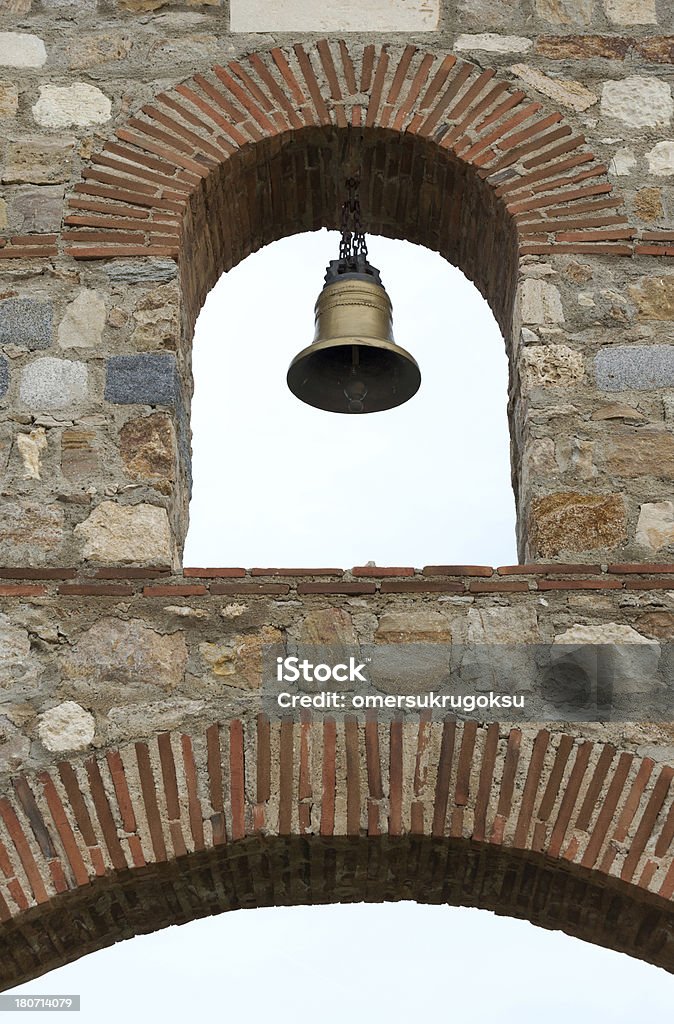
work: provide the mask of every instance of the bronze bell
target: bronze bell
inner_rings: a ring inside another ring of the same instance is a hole
[[[313,343],[299,353],[291,363],[287,376],[288,386],[296,397],[314,407],[336,413],[370,413],[394,408],[409,400],[418,390],[421,380],[419,368],[413,357],[394,342],[392,328],[392,305],[377,270],[362,256],[347,260],[332,260],[327,270],[324,287],[315,305],[316,332]]]

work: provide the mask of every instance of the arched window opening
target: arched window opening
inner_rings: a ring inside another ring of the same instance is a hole
[[[392,300],[395,340],[415,356],[423,374],[418,396],[397,409],[365,416],[343,416],[322,412],[300,403],[285,386],[288,363],[314,336],[313,310],[327,263],[337,254],[338,234],[323,231],[286,238],[259,251],[222,276],[210,293],[197,322],[193,354],[195,389],[192,410],[194,484],[184,565],[349,565],[366,563],[419,566],[436,561],[494,564],[516,561],[514,500],[511,487],[507,411],[508,364],[503,339],[488,305],[471,282],[436,253],[411,243],[369,236],[370,255]]]

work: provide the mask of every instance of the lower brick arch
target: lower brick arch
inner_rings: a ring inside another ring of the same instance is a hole
[[[190,733],[166,732],[93,756],[61,761],[33,776],[16,777],[0,799],[0,972],[0,985],[10,987],[121,939],[223,911],[249,907],[411,899],[421,902],[479,907],[559,930],[674,971],[674,890],[672,768],[607,741],[600,726],[577,731],[453,722],[270,721],[260,717],[195,727]]]

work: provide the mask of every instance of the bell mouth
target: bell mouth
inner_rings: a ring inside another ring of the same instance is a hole
[[[313,344],[299,353],[290,365],[287,376],[288,387],[298,399],[311,406],[325,411],[348,414],[360,414],[384,411],[402,405],[415,395],[421,383],[420,369],[411,354],[392,342],[364,337],[330,338]],[[354,367],[354,349],[357,354]]]

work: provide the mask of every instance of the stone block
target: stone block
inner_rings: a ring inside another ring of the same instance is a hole
[[[606,444],[606,462],[610,472],[623,477],[633,477],[646,475],[665,480],[674,480],[674,433],[668,430],[658,430],[642,428],[624,428],[614,430]]]
[[[488,25],[491,30],[509,29],[522,9],[522,0],[458,0],[458,10],[461,27],[478,29]]]
[[[533,45],[532,40],[525,37],[502,35],[490,33],[472,35],[466,34],[461,35],[455,40],[454,50],[481,51],[500,53],[520,53],[528,51]]]
[[[656,0],[604,0],[604,8],[607,18],[616,25],[640,25],[657,24]]]
[[[111,117],[111,101],[99,88],[86,83],[76,82],[69,86],[63,87],[51,85],[40,86],[40,97],[32,109],[33,117],[37,123],[45,127],[60,128],[71,126],[83,126],[106,123]]]
[[[56,410],[79,404],[86,400],[88,395],[88,366],[82,362],[70,361],[49,357],[44,357],[33,361],[22,370],[20,381],[20,401],[32,410]]]
[[[659,142],[646,153],[650,173],[659,176],[669,176],[674,175],[674,140],[664,140]]]
[[[182,632],[166,635],[157,632],[138,619],[128,621],[105,616],[78,637],[72,647],[64,652],[61,662],[61,675],[71,691],[81,696],[100,698],[102,685],[112,689],[117,700],[123,695],[139,694],[144,697],[149,688],[172,692],[183,682],[187,657],[186,643]]]
[[[664,212],[662,202],[662,191],[658,188],[640,188],[637,192],[634,198],[634,212],[641,219],[649,223],[655,223],[660,221],[664,216]]]
[[[176,405],[178,388],[175,355],[168,353],[145,353],[136,355],[116,356],[108,359],[104,399],[117,404]]]
[[[597,57],[612,60],[620,60],[624,59],[631,45],[631,39],[616,36],[590,35],[539,36],[536,41],[536,54],[555,60],[583,60]]]
[[[170,566],[173,560],[173,547],[169,522],[166,509],[151,504],[121,505],[111,501],[104,501],[82,522],[75,527],[74,534],[83,542],[83,558],[102,563],[138,563],[147,565]]]
[[[604,671],[608,670],[615,698],[622,694],[648,692],[652,690],[657,674],[661,653],[660,645],[657,640],[650,639],[642,635],[629,625],[612,622],[596,625],[575,624],[554,638],[553,647],[562,645],[566,650],[562,656],[566,662],[570,662],[593,677],[597,670],[597,646],[601,646]]]
[[[609,173],[618,176],[626,176],[632,173],[635,169],[637,165],[636,157],[632,149],[628,147],[620,147],[614,154],[609,165]]]
[[[93,741],[95,729],[95,717],[74,701],[65,701],[46,712],[40,716],[38,727],[38,736],[42,744],[51,752],[59,752],[81,750],[86,749]]]
[[[517,64],[510,69],[516,76],[539,92],[548,97],[557,103],[579,112],[585,111],[598,101],[598,96],[578,81],[552,78],[536,68],[522,64]]]
[[[584,359],[581,353],[566,346],[553,344],[554,345],[531,345],[522,351],[523,384],[527,390],[537,387],[572,387],[584,378]]]
[[[8,361],[6,357],[0,355],[0,399],[6,395],[9,384],[9,374]]]
[[[11,723],[7,717],[0,715],[0,773],[13,773],[19,770],[29,758],[31,743],[29,738],[19,729]]]
[[[626,539],[625,509],[622,497],[618,494],[584,494],[576,492],[561,492],[534,499],[531,505],[529,531],[535,547],[535,557],[549,557],[557,555],[564,551],[573,552],[595,551],[614,548]]]
[[[111,707],[107,717],[107,722],[102,723],[106,742],[125,741],[135,737],[145,737],[151,733],[175,730],[191,717],[199,714],[205,706],[204,702],[175,697],[170,699],[132,705]],[[191,723],[187,723],[186,728],[190,728]]]
[[[650,552],[655,552],[667,547],[674,546],[674,501],[668,501],[641,504],[635,539],[637,544]]]
[[[24,467],[23,479],[41,479],[41,457],[48,444],[45,428],[37,427],[27,433],[19,433],[16,437],[16,445]]]
[[[69,68],[73,70],[80,70],[98,66],[109,63],[116,63],[125,59],[130,53],[132,46],[132,40],[128,36],[113,32],[102,32],[94,34],[85,34],[71,41],[68,46],[68,60]],[[92,0],[92,6],[95,7],[95,0]]]
[[[646,346],[632,345],[630,346],[614,346],[601,349],[595,357],[595,372],[597,387],[605,391],[636,390],[646,390],[655,388],[674,387],[674,345],[660,345]]]
[[[151,282],[167,282],[176,278],[178,271],[176,262],[171,259],[143,259],[139,258],[132,260],[118,260],[105,264],[103,270],[111,282],[117,283],[128,284]]]
[[[29,137],[18,141],[7,143],[4,164],[2,168],[1,179],[3,183],[30,183],[37,184],[63,182],[68,180],[71,176],[74,147],[74,141],[53,139],[41,137]]]
[[[542,279],[527,278],[523,281],[520,291],[520,310],[523,323],[544,325],[564,322],[564,314],[562,306],[560,293],[557,287],[549,282]]]
[[[376,635],[377,640],[388,644],[395,643],[452,643],[451,621],[448,616],[431,608],[423,608],[418,610],[410,610],[403,612],[389,611],[381,616]]]
[[[30,299],[8,299],[0,303],[0,345],[14,345],[31,350],[45,349],[50,346],[52,338],[53,314],[52,303]]]
[[[66,308],[64,316],[58,328],[58,340],[60,345],[65,348],[74,347],[86,347],[95,346],[100,344],[106,318],[106,308],[104,299],[97,291],[89,289],[82,289],[75,298]]]
[[[468,624],[467,639],[469,643],[512,644],[540,642],[540,637],[536,611],[534,607],[521,605],[517,607],[469,608],[468,613]]]
[[[634,128],[665,126],[670,124],[674,108],[670,85],[665,81],[655,78],[633,76],[620,80],[608,81],[603,84],[601,102],[601,116],[615,119]]]
[[[9,502],[5,500],[2,506],[2,515],[0,519],[0,559],[3,565],[23,565],[42,564],[60,548],[63,538],[64,513],[59,506],[30,503]]]
[[[439,16],[439,0],[370,0],[366,5],[359,0],[342,0],[337,4],[326,4],[320,0],[230,0],[230,26],[232,32],[401,32],[432,31],[438,28]],[[121,0],[124,6],[146,10],[160,6],[162,0]]]
[[[61,468],[64,475],[71,479],[90,479],[97,469],[99,462],[98,456],[94,445],[96,434],[92,431],[73,428],[63,432],[61,439]]]
[[[571,24],[582,25],[588,25],[592,22],[593,10],[593,0],[535,0],[535,13],[541,18],[554,24],[565,25]]]
[[[0,119],[5,121],[13,119],[16,115],[18,108],[18,90],[16,85],[5,82],[0,82]]]
[[[169,416],[163,413],[156,413],[149,416],[136,418],[126,422],[120,432],[120,453],[127,471],[132,478],[151,481],[156,484],[165,485],[162,489],[166,490],[174,477],[175,456],[172,425]]]
[[[300,632],[300,639],[302,643],[313,645],[327,645],[331,646],[344,645],[353,645],[357,643],[351,615],[343,609],[335,608],[328,608],[308,612],[303,621]]]
[[[60,185],[43,185],[38,187],[23,187],[16,191],[9,201],[8,210],[8,222],[11,230],[17,233],[24,234],[35,232],[57,232],[61,227],[64,205],[64,187]]]
[[[11,32],[0,32],[0,66],[19,68],[39,68],[45,64],[47,57],[45,45],[42,39],[35,35],[27,33]]]
[[[628,290],[630,297],[636,304],[639,318],[643,320],[674,320],[674,274],[658,275],[654,274],[640,279],[637,284],[630,286]]]

